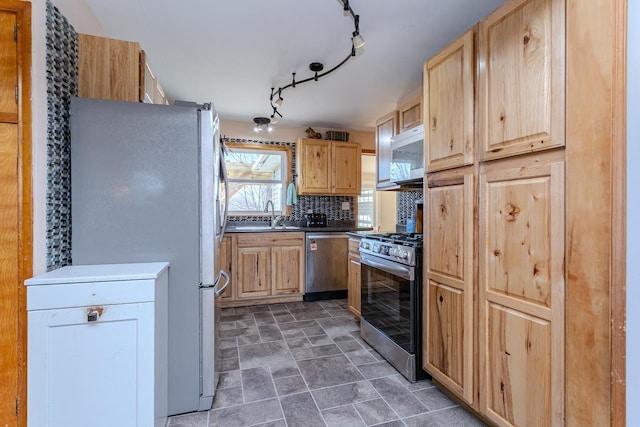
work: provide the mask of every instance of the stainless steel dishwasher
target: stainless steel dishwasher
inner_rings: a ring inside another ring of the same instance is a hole
[[[304,301],[312,301],[324,299],[347,298],[348,266],[348,236],[343,232],[307,232],[306,237],[306,289]]]

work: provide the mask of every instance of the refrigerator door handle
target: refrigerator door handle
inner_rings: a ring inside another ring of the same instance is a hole
[[[230,278],[229,274],[225,271],[224,270],[220,270],[215,286],[214,285],[215,298],[218,298],[223,294],[230,283]],[[220,280],[224,276],[225,280],[224,286],[223,286],[219,289]]]
[[[220,227],[220,242],[224,235],[226,228],[228,215],[229,197],[229,191],[228,178],[225,160],[225,153],[222,144],[220,144],[220,150],[221,154],[220,159],[220,168],[221,180],[224,184],[224,191],[225,197],[224,210]]]

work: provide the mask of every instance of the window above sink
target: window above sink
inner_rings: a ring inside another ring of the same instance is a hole
[[[225,158],[229,187],[229,215],[264,215],[264,209],[268,199],[273,202],[275,215],[287,215],[287,208],[285,204],[287,186],[290,181],[291,147],[285,146],[272,146],[260,144],[252,144],[228,142],[224,145],[228,148]]]

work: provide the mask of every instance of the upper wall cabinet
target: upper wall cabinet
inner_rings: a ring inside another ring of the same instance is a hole
[[[425,112],[424,117],[425,125],[425,163],[428,172],[468,165],[474,162],[475,141],[474,130],[474,30],[471,29],[424,64],[424,94]]]
[[[105,99],[120,101],[139,102],[162,104],[168,103],[163,90],[149,66],[145,53],[141,51],[138,43],[88,35],[84,34],[78,34],[78,71],[79,75],[78,94],[82,97]]]
[[[148,63],[145,51],[143,49],[140,53],[140,74],[141,78],[140,87],[140,101],[145,103],[162,104],[169,104],[163,89]]]
[[[422,124],[422,98],[418,96],[418,98],[406,103],[398,108],[399,122],[398,130],[401,132]]]
[[[377,120],[376,125],[376,133],[375,137],[376,143],[376,190],[382,190],[396,189],[400,187],[393,183],[390,176],[391,150],[391,138],[398,133],[398,110],[392,112]]]
[[[78,34],[78,71],[79,75],[78,94],[83,97],[135,102],[139,101],[139,90],[140,84],[139,61],[140,47],[138,43],[93,36],[84,34]]]
[[[565,2],[556,0],[515,0],[507,2],[481,22],[479,28],[479,137],[482,145],[481,158],[485,160],[510,156],[564,145],[564,115],[565,97],[564,90],[565,58],[564,49]]]
[[[302,138],[298,140],[296,150],[296,160],[298,193],[302,195],[359,195],[361,191],[361,147],[359,143],[334,141]]]

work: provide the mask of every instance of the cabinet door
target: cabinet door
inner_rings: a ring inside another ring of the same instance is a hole
[[[140,76],[139,67],[140,49],[138,43],[93,36],[84,34],[78,34],[78,96],[85,97],[135,102],[139,101],[139,90]]]
[[[344,195],[359,195],[361,191],[361,149],[360,144],[356,143],[342,142],[337,142],[333,141],[331,146],[332,154],[332,193]]]
[[[271,250],[273,278],[272,279],[272,295],[285,295],[297,293],[302,293],[304,288],[304,277],[303,273],[304,259],[304,247],[272,247]]]
[[[2,79],[0,79],[0,122],[18,123],[18,103],[16,99],[16,90],[18,86],[18,53],[17,44],[14,40],[14,32],[17,24],[16,15],[13,13],[2,11],[0,14],[0,40],[2,48],[2,53],[0,56],[0,70],[2,70]]]
[[[481,156],[483,160],[505,157],[564,145],[565,67],[565,2],[561,0],[523,0],[507,2],[482,21],[479,27],[479,137],[481,144]]]
[[[233,248],[232,241],[232,237],[228,235],[225,235],[222,240],[220,247],[220,268],[228,273],[230,277],[234,277],[233,274],[233,257],[232,252]],[[221,299],[226,300],[233,300],[234,298],[233,292],[234,284],[230,283],[226,288],[224,292],[221,297]]]
[[[142,95],[141,102],[147,103],[151,104],[154,103],[154,91],[156,83],[156,78],[151,69],[146,59],[142,64],[143,78],[143,82],[141,82]],[[143,57],[144,52],[142,52],[141,57]]]
[[[29,331],[29,359],[28,384],[29,398],[28,413],[29,425],[46,427],[91,425],[110,426],[154,426],[154,303],[145,303],[102,306],[102,313],[96,321],[88,322],[87,314],[92,308],[84,307],[64,309],[32,311],[28,313]]]
[[[398,133],[398,112],[395,111],[379,119],[376,123],[376,189],[380,190],[389,189],[395,189],[400,187],[390,181],[391,146],[391,138]]]
[[[237,250],[237,288],[236,299],[268,296],[271,292],[271,256],[270,249],[261,247],[255,248],[239,248]]]
[[[473,259],[475,186],[473,174],[453,176],[444,181],[439,181],[437,187],[428,181],[426,222],[427,226],[426,269],[426,278],[423,307],[428,311],[423,317],[424,351],[423,358],[424,368],[436,379],[472,406],[476,405],[474,398],[474,320]]]
[[[332,166],[331,159],[331,148],[330,141],[324,140],[302,139],[298,141],[297,154],[298,161],[297,162],[299,181],[298,194],[331,194],[331,170]]]
[[[461,37],[425,63],[424,70],[425,126],[425,163],[428,172],[446,169],[474,163],[475,142],[474,137],[474,31],[470,30]]]
[[[479,272],[480,278],[479,301],[480,332],[479,336],[481,373],[480,378],[480,411],[498,426],[541,426],[562,425],[564,416],[564,278],[563,274],[564,254],[564,165],[560,162],[546,165],[534,165],[510,170],[492,171],[481,174],[480,195]]]
[[[418,98],[403,105],[398,108],[399,120],[399,132],[405,131],[421,124],[422,122],[422,98]]]
[[[361,315],[361,265],[359,256],[351,253],[349,256],[348,277],[348,309],[359,319]]]

